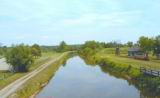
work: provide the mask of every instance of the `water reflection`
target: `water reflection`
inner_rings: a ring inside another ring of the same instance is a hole
[[[38,94],[36,98],[156,98],[154,97],[146,97],[146,96],[141,89],[141,92],[138,87],[135,85],[134,81],[132,81],[123,76],[113,72],[106,67],[108,66],[96,65],[95,59],[84,59],[84,60],[79,57],[75,57],[70,59],[66,62],[64,62],[63,67],[61,66],[55,75],[50,81],[48,85]]]
[[[99,67],[97,66],[93,67],[89,66],[85,66],[87,65],[78,57],[76,57],[71,59],[67,62],[66,67],[61,67],[58,71],[55,76],[49,83],[40,93],[37,97],[38,98],[45,98],[49,97],[53,98],[102,98],[106,97],[115,98],[121,97],[122,98],[138,98],[139,95],[138,90],[137,90],[132,86],[128,85],[127,81],[118,79],[114,77],[112,77],[107,74],[102,73]],[[129,93],[130,92],[132,92],[132,94],[130,94],[126,95],[126,91]],[[123,91],[120,89],[129,89],[129,90]]]
[[[96,65],[100,67],[101,71],[105,73],[111,75],[109,76],[113,76],[120,79],[124,79],[128,81],[129,85],[134,85],[134,87],[136,87],[140,92],[140,98],[160,98],[160,94],[159,90],[155,89],[156,87],[153,89],[151,88],[155,85],[149,85],[144,88],[145,87],[141,87],[143,86],[147,83],[145,82],[149,82],[147,80],[142,82],[142,81],[139,80],[135,81],[137,80],[132,80],[128,78],[128,77],[123,74],[121,75],[120,73],[116,73],[116,71],[114,71],[111,69],[106,65]],[[83,57],[81,57],[84,61],[85,62],[90,64],[94,64],[95,66],[95,59],[93,58],[87,58],[87,59]],[[153,77],[148,77],[148,79],[152,78]]]

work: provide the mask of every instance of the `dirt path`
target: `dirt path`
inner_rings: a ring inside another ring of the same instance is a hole
[[[22,77],[10,84],[1,90],[0,91],[0,98],[6,98],[10,95],[18,90],[23,84],[36,75],[43,70],[49,66],[53,63],[62,58],[66,53],[65,53],[61,55],[55,59],[52,60],[42,65],[33,71]]]

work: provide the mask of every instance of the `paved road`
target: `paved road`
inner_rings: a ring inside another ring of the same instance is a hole
[[[10,70],[9,69],[9,65],[5,62],[5,58],[1,58],[3,59],[0,59],[0,71]]]
[[[17,91],[22,85],[30,79],[32,78],[40,72],[49,66],[53,64],[51,63],[53,63],[62,58],[66,53],[63,54],[57,58],[50,61],[42,65],[33,71],[22,77],[10,84],[4,88],[0,91],[0,98],[6,98],[10,95]]]

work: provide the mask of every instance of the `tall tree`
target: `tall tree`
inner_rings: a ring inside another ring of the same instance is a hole
[[[39,45],[38,44],[34,44],[31,48],[32,55],[35,57],[41,56],[41,49]]]
[[[8,47],[6,46],[1,46],[0,49],[0,53],[1,51],[0,55],[3,55],[3,57],[6,53],[8,49]]]
[[[150,38],[142,36],[143,37],[140,37],[138,42],[139,44],[139,45],[143,51],[147,53],[151,51],[153,49],[154,39],[152,38]]]
[[[86,41],[84,45],[83,44],[82,48],[86,48],[86,47],[90,48],[94,50],[98,49],[102,47],[100,43],[95,41]]]
[[[156,55],[158,60],[159,58],[160,60],[160,35],[155,38],[154,47],[154,52],[153,50],[154,55]]]
[[[14,72],[23,72],[27,71],[28,65],[32,63],[33,61],[30,47],[22,44],[21,45],[15,46],[13,46],[11,50],[9,50],[5,56],[7,63],[9,63],[11,65]]]
[[[129,41],[128,40],[127,45],[128,47],[132,47],[133,46],[133,42]]]
[[[79,51],[80,54],[86,57],[90,57],[94,55],[98,50],[102,48],[102,44],[98,42],[94,41],[86,41],[84,45],[82,45],[82,47]]]
[[[60,52],[64,52],[69,50],[70,48],[66,43],[65,41],[62,41],[58,47],[58,51]]]

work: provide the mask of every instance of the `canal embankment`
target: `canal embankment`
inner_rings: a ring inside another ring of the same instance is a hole
[[[58,57],[47,62],[48,63],[43,64],[36,69],[29,73],[17,80],[7,86],[0,91],[0,94],[1,98],[7,98],[5,97],[13,98],[11,97],[16,98],[22,98],[23,95],[23,98],[27,98],[40,89],[42,84],[47,82],[50,78],[52,76],[53,72],[61,62],[63,61],[62,59],[66,58],[68,54],[68,52],[66,53],[64,53]],[[54,66],[54,65],[58,65],[56,66]],[[52,65],[53,65],[52,67],[51,65]]]

